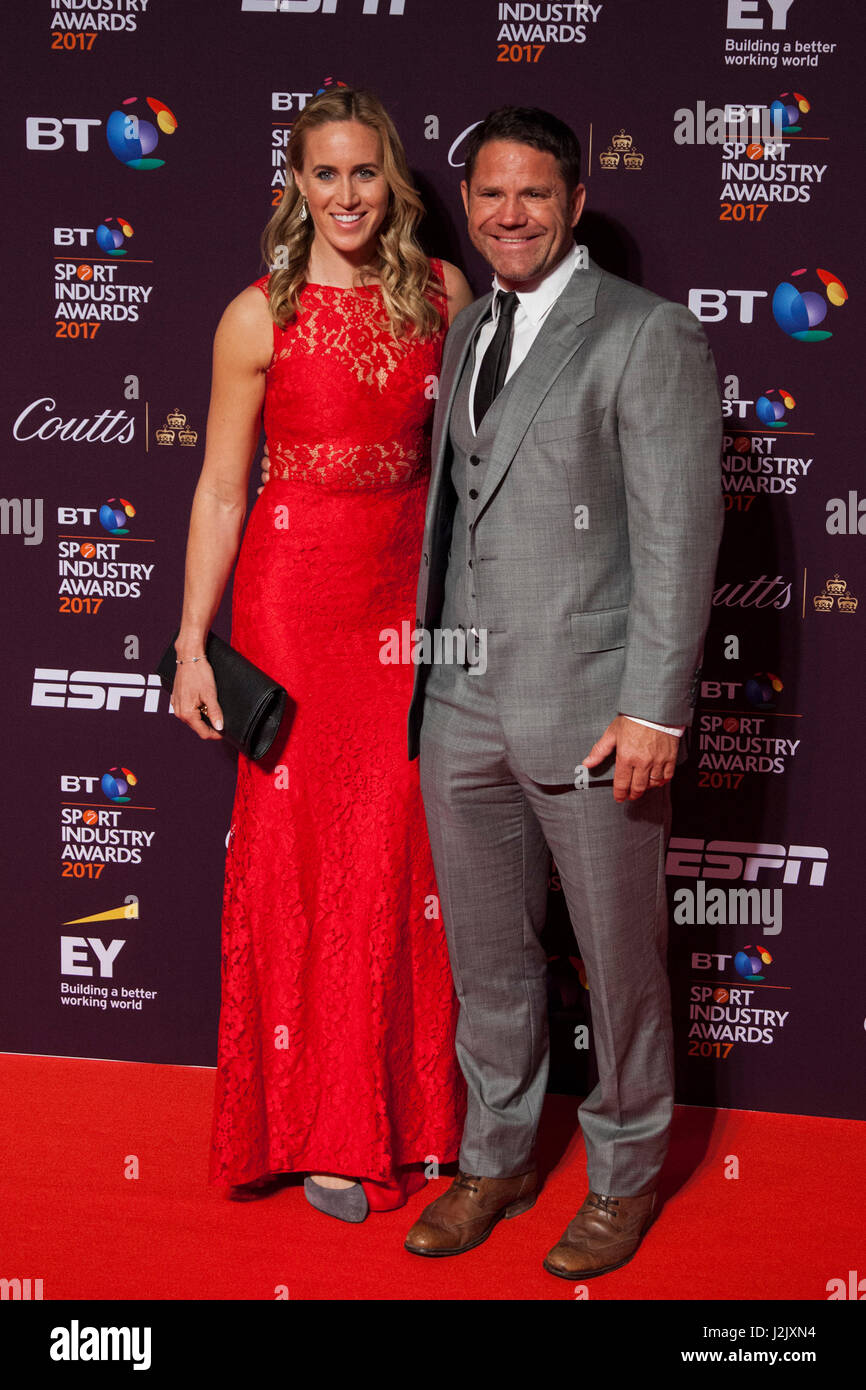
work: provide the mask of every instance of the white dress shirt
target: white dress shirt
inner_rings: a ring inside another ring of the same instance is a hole
[[[517,290],[518,301],[514,315],[511,348],[506,378],[506,383],[526,357],[547,315],[577,268],[583,254],[576,245],[532,290]],[[470,386],[469,412],[472,431],[476,433],[474,409],[474,395],[482,358],[495,333],[500,303],[495,292],[503,290],[495,274],[493,280],[494,299],[492,316],[483,323],[477,335],[473,376]],[[635,716],[627,715],[634,722],[678,737],[684,732],[684,726],[664,726]]]

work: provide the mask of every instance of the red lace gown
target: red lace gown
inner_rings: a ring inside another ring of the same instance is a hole
[[[393,341],[378,286],[354,290],[306,284],[300,313],[284,331],[276,327],[263,408],[272,475],[252,508],[238,558],[233,588],[232,644],[285,686],[296,706],[293,724],[258,764],[241,757],[227,851],[222,920],[222,994],[210,1181],[221,1186],[242,1185],[279,1172],[321,1172],[361,1178],[371,1209],[393,1209],[424,1184],[424,1164],[456,1159],[465,1111],[465,1089],[453,1047],[456,1008],[415,761],[408,762],[406,724],[414,666],[381,661],[387,629],[412,628],[429,470],[429,430],[446,323],[445,300],[436,299],[444,325],[425,341]],[[267,277],[256,283],[267,296]]]

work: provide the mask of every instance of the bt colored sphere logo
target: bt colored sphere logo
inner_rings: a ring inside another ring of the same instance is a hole
[[[132,237],[133,229],[127,219],[120,217],[108,217],[96,228],[95,235],[97,243],[102,251],[113,257],[125,256],[127,252],[124,246],[124,241]]]
[[[784,92],[769,105],[771,128],[775,129],[777,119],[781,121],[781,135],[797,134],[802,128],[799,122],[801,116],[808,114],[811,108],[810,103],[804,95],[794,92]]]
[[[101,777],[101,788],[105,796],[110,800],[117,803],[128,803],[131,799],[131,789],[137,785],[137,779],[135,775],[130,769],[119,766],[114,766]]]
[[[130,502],[122,498],[111,498],[99,508],[99,522],[105,530],[114,535],[126,535],[130,531],[126,521],[136,515],[135,508]]]
[[[770,388],[761,395],[756,402],[755,409],[759,419],[766,427],[778,429],[786,428],[788,423],[784,418],[786,411],[794,409],[796,403],[792,395],[784,388]]]
[[[758,672],[744,682],[744,694],[751,707],[769,712],[776,708],[777,698],[784,688],[783,683],[778,676],[770,672]]]
[[[120,108],[111,112],[106,125],[106,134],[109,147],[114,155],[129,168],[140,170],[152,170],[160,167],[165,163],[164,159],[152,157],[160,139],[160,133],[171,136],[177,128],[178,122],[171,110],[161,101],[154,97],[139,98],[131,97],[123,101]]]
[[[833,332],[816,327],[826,318],[829,306],[840,307],[848,300],[848,291],[835,274],[825,269],[817,268],[813,271],[802,268],[791,272],[791,281],[783,281],[775,289],[772,302],[772,312],[779,327],[791,337],[804,342],[815,342],[829,339]]]
[[[746,946],[743,950],[737,952],[734,958],[734,966],[741,977],[753,981],[760,981],[764,979],[762,972],[763,967],[772,963],[772,955],[763,947]]]

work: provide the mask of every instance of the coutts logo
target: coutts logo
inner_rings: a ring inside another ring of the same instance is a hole
[[[135,429],[135,418],[123,410],[104,409],[94,417],[65,417],[55,413],[58,405],[53,397],[43,396],[27,405],[14,422],[12,432],[15,439],[21,442],[37,439],[44,440],[57,439],[76,442],[128,444],[133,440]]]
[[[713,607],[768,608],[783,609],[790,604],[792,595],[792,584],[779,575],[771,579],[763,573],[758,579],[739,583],[724,582],[714,590],[712,601]]]

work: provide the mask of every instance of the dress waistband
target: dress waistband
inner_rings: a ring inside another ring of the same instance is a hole
[[[289,481],[315,486],[352,489],[414,486],[429,479],[429,451],[423,444],[392,441],[383,444],[355,445],[342,449],[329,442],[310,444],[296,442],[286,445],[269,441],[269,455],[271,462],[271,481]]]

